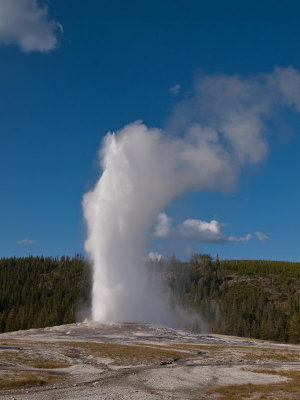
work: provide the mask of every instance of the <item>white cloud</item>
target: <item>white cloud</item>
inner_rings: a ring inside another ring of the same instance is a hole
[[[63,32],[62,25],[55,21],[49,19],[48,10],[48,6],[40,6],[36,0],[0,0],[0,42],[7,44],[18,44],[24,52],[29,52],[33,51],[46,52],[50,51],[56,48],[58,41],[58,34]]]
[[[221,225],[218,221],[214,220],[207,222],[197,219],[187,219],[176,228],[176,233],[185,238],[189,239],[193,241],[205,243],[216,243],[239,242],[244,242],[249,240],[253,237],[249,234],[243,237],[227,236],[222,232]]]
[[[239,237],[230,236],[226,237],[228,239],[225,241],[232,242],[244,242],[248,241],[252,239],[252,235],[250,234],[246,234],[245,236]]]
[[[181,88],[181,85],[177,84],[173,86],[169,89],[171,93],[175,96],[177,96],[177,95],[179,92]]]
[[[168,217],[165,213],[160,213],[157,218],[158,221],[156,227],[155,226],[154,236],[159,237],[165,237],[169,235],[172,221],[172,218]]]
[[[255,232],[256,237],[261,241],[266,241],[270,238],[268,236],[261,232]]]
[[[172,219],[164,213],[160,213],[158,217],[158,222],[155,228],[154,236],[159,237],[178,236],[184,239],[202,243],[219,243],[240,242],[240,243],[248,241],[252,239],[252,235],[250,234],[240,237],[226,235],[221,228],[224,225],[215,220],[208,222],[197,219],[188,219],[174,227],[171,226]]]
[[[36,241],[28,238],[25,238],[16,242],[18,243],[16,244],[21,245],[25,245],[36,244]]]

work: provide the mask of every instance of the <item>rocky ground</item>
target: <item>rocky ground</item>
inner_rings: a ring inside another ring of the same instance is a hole
[[[12,332],[0,335],[0,397],[4,399],[50,399],[84,399],[115,400],[132,399],[136,400],[177,399],[185,400],[216,399],[230,400],[241,399],[300,399],[300,346],[270,343],[248,339],[215,335],[194,334],[148,324],[125,323],[119,324],[102,324],[91,322],[82,323],[24,331]]]

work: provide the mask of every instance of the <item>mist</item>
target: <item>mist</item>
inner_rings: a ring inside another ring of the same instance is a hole
[[[158,323],[176,327],[177,316],[175,311],[171,309],[167,300],[167,294],[160,285],[151,285],[143,260],[147,251],[147,244],[153,232],[157,217],[174,198],[188,191],[221,191],[228,193],[235,189],[241,170],[253,164],[261,163],[268,154],[267,138],[270,133],[268,121],[283,107],[289,107],[296,112],[300,112],[300,73],[291,67],[285,68],[276,67],[272,73],[248,77],[230,76],[222,74],[198,77],[190,94],[175,107],[164,129],[147,127],[141,120],[131,123],[114,133],[107,133],[100,150],[100,177],[94,188],[84,195],[83,207],[87,228],[85,247],[93,266],[92,319],[99,321],[133,321]],[[194,222],[184,226],[186,234],[195,226]],[[225,240],[219,233],[215,240]]]

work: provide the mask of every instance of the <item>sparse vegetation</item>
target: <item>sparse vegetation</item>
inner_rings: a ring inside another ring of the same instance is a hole
[[[173,350],[172,349],[168,350],[145,346],[137,345],[127,345],[107,343],[81,342],[60,342],[60,345],[68,347],[68,350],[64,353],[70,357],[73,357],[74,349],[86,352],[86,354],[101,358],[112,359],[112,364],[119,365],[129,365],[152,364],[177,360],[185,357],[190,354]]]
[[[5,350],[0,352],[0,361],[7,361],[11,363],[29,366],[35,368],[49,369],[60,368],[64,368],[70,366],[70,364],[62,360],[58,360],[50,357],[46,357],[41,355],[37,353],[30,353],[26,351],[11,351]]]
[[[219,345],[178,344],[173,344],[169,346],[172,348],[188,350],[195,354],[199,353],[220,361],[229,363],[234,362],[254,363],[275,362],[287,362],[300,361],[300,349],[278,349],[274,350],[267,347],[263,348],[259,347],[239,346]]]
[[[300,361],[300,351],[290,351],[282,350],[270,351],[270,349],[258,349],[260,350],[255,349],[255,351],[247,352],[244,357],[250,361],[264,360],[281,361]]]
[[[220,394],[217,398],[219,400],[242,400],[246,399],[253,400],[298,400],[300,397],[300,370],[282,370],[250,369],[248,371],[265,374],[280,375],[288,378],[287,382],[282,382],[269,385],[246,384],[242,385],[232,385],[215,388],[207,391],[207,394]]]
[[[48,383],[52,383],[59,378],[49,375],[31,372],[20,372],[12,371],[10,372],[1,373],[0,380],[0,388],[14,388],[28,386],[39,386],[44,385]]]

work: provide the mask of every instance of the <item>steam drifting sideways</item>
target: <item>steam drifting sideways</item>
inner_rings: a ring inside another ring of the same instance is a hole
[[[263,161],[268,152],[266,139],[267,123],[281,107],[289,107],[300,112],[300,73],[291,67],[285,68],[276,67],[272,73],[242,78],[237,75],[231,76],[223,75],[205,76],[197,80],[191,96],[176,106],[166,129],[149,128],[140,121],[128,125],[118,132],[106,134],[100,154],[102,174],[93,190],[85,194],[83,204],[88,234],[85,246],[93,265],[92,318],[99,321],[135,321],[174,324],[174,317],[157,289],[150,288],[142,263],[146,245],[157,216],[172,199],[187,191],[221,190],[227,192],[233,189],[242,167]]]

